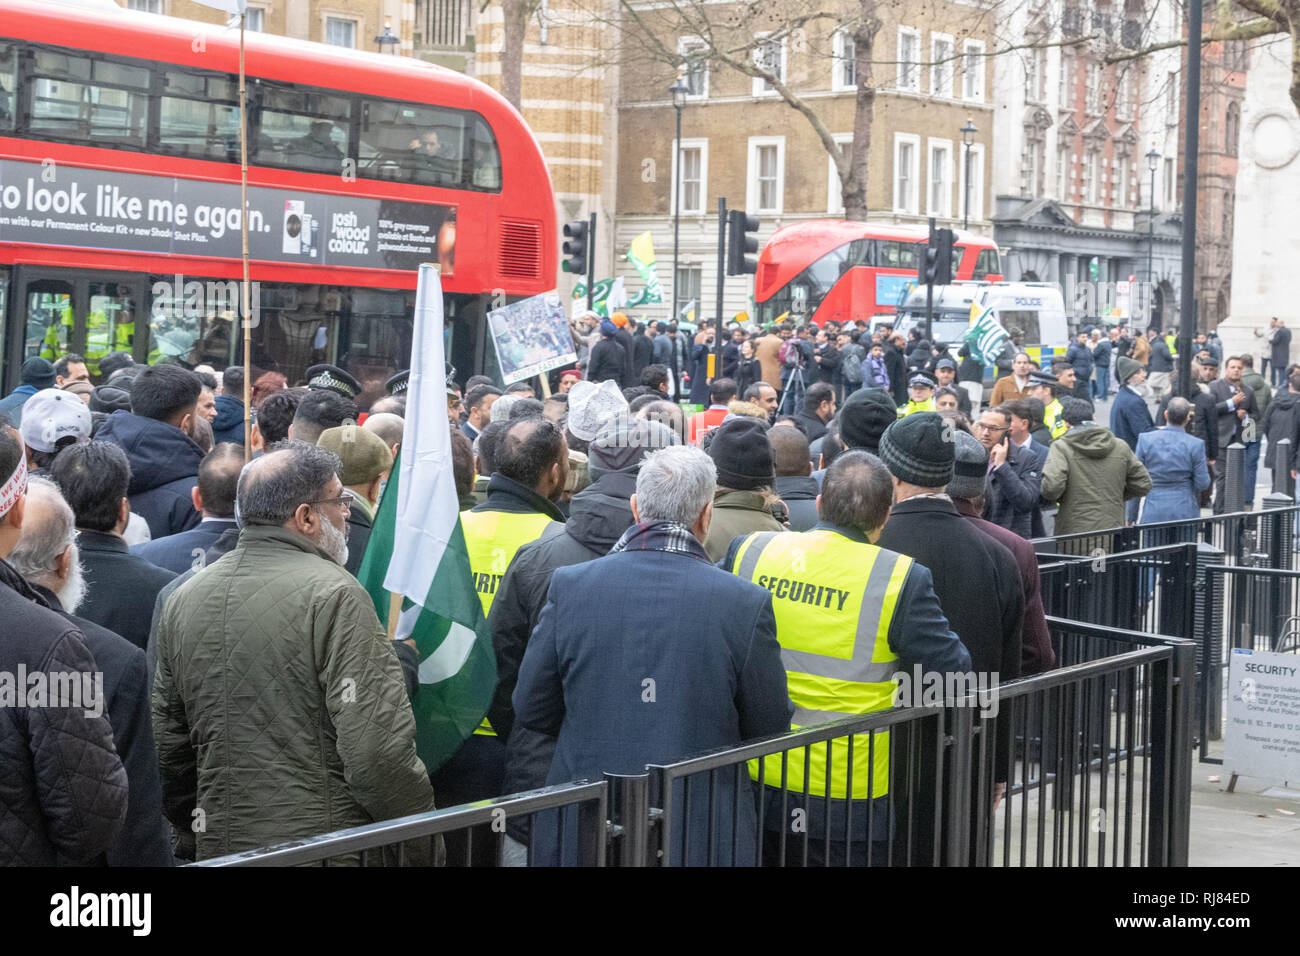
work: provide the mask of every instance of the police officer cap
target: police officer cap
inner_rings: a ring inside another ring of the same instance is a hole
[[[356,398],[360,395],[361,389],[360,383],[351,375],[336,366],[327,364],[321,364],[307,368],[308,388],[332,390],[344,397],[351,400]]]
[[[934,380],[927,375],[922,373],[914,373],[909,380],[909,387],[923,387],[932,389],[936,386]]]
[[[1056,376],[1046,372],[1040,371],[1031,371],[1028,377],[1030,386],[1037,385],[1045,385],[1055,388],[1059,384]]]
[[[399,372],[390,378],[385,383],[385,389],[390,396],[402,395],[407,392],[409,381],[410,370],[408,369]]]

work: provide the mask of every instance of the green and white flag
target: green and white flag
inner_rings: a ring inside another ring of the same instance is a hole
[[[996,313],[992,306],[982,308],[978,305],[973,305],[971,313],[971,326],[963,336],[964,341],[970,343],[971,357],[986,364],[994,363],[1002,352],[1004,346],[1011,336],[997,320]]]
[[[423,265],[419,268],[407,409],[400,455],[382,498],[358,576],[372,598],[381,622],[388,626],[395,595],[403,600],[393,639],[414,640],[419,658],[418,691],[413,701],[419,755],[431,773],[455,753],[485,717],[496,686],[495,658],[487,625],[472,579],[467,549],[459,519],[446,408],[443,298],[439,274],[435,266]]]
[[[658,303],[663,301],[662,289],[658,277],[651,233],[648,231],[632,240],[627,256],[645,283],[645,289],[639,301],[644,303]]]

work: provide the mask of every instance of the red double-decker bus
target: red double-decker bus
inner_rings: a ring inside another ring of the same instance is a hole
[[[348,370],[363,383],[362,408],[383,393],[383,380],[409,364],[416,268],[423,262],[440,263],[451,335],[447,354],[463,375],[495,362],[485,336],[487,308],[554,288],[558,243],[551,181],[537,142],[516,110],[490,88],[464,75],[415,60],[249,33],[246,43],[253,365],[281,370],[293,385],[313,363],[330,362]],[[241,361],[238,31],[149,14],[22,0],[0,0],[0,301],[4,391],[14,388],[25,358],[77,352],[96,365],[111,350],[129,351],[137,362],[175,361],[224,367]]]
[[[828,320],[853,321],[865,327],[875,315],[893,313],[917,281],[917,272],[929,234],[926,227],[893,226],[835,220],[820,220],[795,224],[775,231],[760,254],[755,284],[755,302],[761,324],[772,321],[784,315],[821,324]],[[997,245],[992,240],[969,232],[957,231],[954,248],[953,279],[1001,280]]]

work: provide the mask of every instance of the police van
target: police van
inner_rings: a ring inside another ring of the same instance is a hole
[[[934,287],[931,333],[931,341],[948,344],[952,355],[956,355],[969,328],[972,307],[977,304],[982,308],[992,306],[1000,323],[1011,336],[1011,342],[998,366],[1005,364],[1005,369],[989,365],[985,369],[986,381],[1009,372],[1011,358],[1016,351],[1024,351],[1043,369],[1049,368],[1053,357],[1064,357],[1069,344],[1069,331],[1062,293],[1054,284],[1035,282],[996,282],[961,281]],[[912,290],[901,307],[898,329],[906,334],[914,327],[924,330],[926,315],[926,288],[922,285]]]

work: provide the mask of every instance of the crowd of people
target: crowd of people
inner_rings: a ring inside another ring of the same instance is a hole
[[[413,699],[420,665],[412,645],[391,641],[357,575],[384,486],[402,445],[407,373],[389,380],[389,394],[360,416],[357,380],[332,365],[311,369],[307,386],[271,390],[256,399],[246,465],[241,370],[211,378],[178,366],[105,359],[95,387],[77,356],[29,360],[0,427],[0,611],[13,623],[0,638],[0,863],[160,865],[221,855],[605,772],[634,772],[693,753],[892,705],[895,672],[991,675],[1002,682],[1054,668],[1032,538],[1197,516],[1228,443],[1269,441],[1265,467],[1295,469],[1300,440],[1300,368],[1287,368],[1287,392],[1261,395],[1245,361],[1198,337],[1193,400],[1159,386],[1161,337],[1086,334],[1046,370],[1021,351],[984,403],[981,362],[919,338],[839,327],[731,330],[719,376],[690,374],[686,364],[708,338],[690,345],[675,327],[639,326],[605,318],[578,367],[555,372],[554,391],[477,376],[446,386],[450,449],[474,591],[492,634],[498,685],[481,727],[440,767],[425,766],[416,754]],[[828,769],[821,754],[788,785],[822,806],[832,794],[865,804],[888,795],[889,759],[863,746]],[[520,864],[533,835],[514,823],[503,841],[466,835],[405,847],[408,863],[467,858],[483,865]],[[887,814],[875,814],[872,830],[839,831],[813,852],[813,862],[873,861],[893,836]],[[731,782],[721,801],[740,821],[701,819],[738,860],[753,859],[758,809]],[[5,674],[102,675],[102,698],[33,702]],[[1108,392],[1112,368],[1118,389],[1107,428],[1079,387],[1100,380]],[[680,402],[686,375],[693,398],[702,379],[702,411],[687,415]],[[779,839],[783,820],[762,819],[764,839]],[[1289,462],[1277,456],[1280,439],[1291,439]]]

